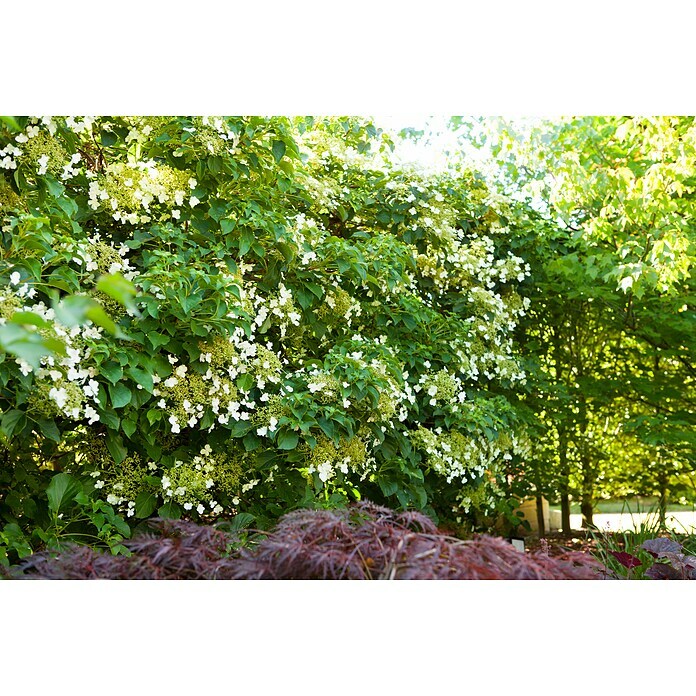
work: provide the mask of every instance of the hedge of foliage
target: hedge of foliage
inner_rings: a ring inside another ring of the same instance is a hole
[[[12,560],[64,539],[104,545],[118,553],[137,522],[152,516],[209,522],[226,519],[263,528],[297,507],[339,507],[360,498],[460,520],[496,507],[502,478],[524,448],[516,434],[515,412],[505,395],[526,379],[513,350],[512,331],[529,305],[520,288],[530,270],[512,249],[505,202],[490,194],[478,176],[467,171],[429,177],[393,166],[389,140],[369,123],[347,118],[324,119],[176,117],[3,118],[0,128],[0,214],[3,254],[0,263],[0,457],[0,560]]]

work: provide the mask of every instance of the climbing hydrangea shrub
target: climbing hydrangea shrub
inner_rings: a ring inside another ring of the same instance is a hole
[[[132,522],[153,515],[210,520],[251,513],[261,527],[295,506],[339,506],[364,496],[398,507],[418,507],[435,516],[467,515],[472,507],[493,507],[502,464],[518,458],[524,449],[515,432],[515,413],[504,395],[526,379],[514,352],[512,333],[528,305],[521,288],[530,269],[512,250],[503,211],[476,174],[460,170],[436,176],[392,166],[389,140],[368,122],[355,119],[224,117],[4,118],[0,138],[0,211],[4,254],[0,266],[0,388],[2,447],[0,517],[27,530],[45,524],[46,486],[58,470],[84,482],[91,494]],[[108,291],[115,283],[129,300]]]

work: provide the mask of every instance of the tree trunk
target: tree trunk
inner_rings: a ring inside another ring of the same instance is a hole
[[[557,428],[559,440],[559,493],[561,505],[561,529],[566,534],[570,534],[571,530],[570,521],[570,509],[569,488],[570,468],[568,458],[568,447],[569,441],[567,424],[563,421],[569,414],[561,412],[560,423]],[[553,337],[555,368],[555,377],[559,384],[564,383],[564,370],[566,356],[561,336],[561,330],[559,326],[553,330]]]
[[[566,430],[563,428],[559,430],[559,461],[560,465],[559,470],[560,477],[559,484],[559,489],[561,505],[561,526],[564,533],[569,535],[571,530],[570,523],[569,479],[569,468],[567,452],[568,446],[568,439]]]
[[[664,530],[666,527],[666,516],[668,500],[668,491],[667,487],[668,481],[668,477],[663,468],[664,464],[662,460],[658,460],[661,467],[658,474],[659,493],[658,508],[659,520],[660,528]]]
[[[582,476],[581,505],[581,511],[583,518],[582,527],[588,528],[593,526],[593,508],[596,472],[592,462],[588,438],[588,405],[584,394],[580,392],[578,396],[579,416],[579,430],[576,445],[579,451]],[[578,374],[582,376],[582,370],[578,369]]]
[[[586,497],[584,493],[583,494],[581,501],[582,524],[583,528],[588,528],[594,526],[593,521],[593,502],[591,497]]]
[[[538,529],[538,533],[539,537],[545,536],[546,532],[544,520],[543,507],[543,497],[540,495],[536,495],[536,506]]]
[[[566,534],[571,534],[570,511],[570,501],[568,492],[566,490],[561,492],[560,498],[561,506],[561,523],[562,531]]]
[[[583,519],[581,524],[585,529],[594,526],[593,519],[595,473],[592,466],[588,450],[587,443],[583,441],[580,449],[582,472],[581,511]]]

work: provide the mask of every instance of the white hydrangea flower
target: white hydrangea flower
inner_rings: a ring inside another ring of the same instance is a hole
[[[88,424],[92,424],[96,422],[100,419],[98,412],[89,404],[84,407],[84,417],[88,419]]]

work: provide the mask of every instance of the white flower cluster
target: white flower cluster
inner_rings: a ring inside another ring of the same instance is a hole
[[[333,478],[335,475],[335,470],[330,460],[326,459],[317,466],[311,465],[308,469],[308,473],[312,474],[312,473],[317,472],[321,481],[326,482]],[[347,458],[342,460],[339,466],[340,470],[347,474],[348,472],[348,467],[349,459]]]
[[[22,154],[22,150],[11,143],[8,143],[4,148],[0,149],[0,165],[3,169],[12,170],[16,169],[18,164],[18,159]]]
[[[208,366],[204,374],[191,370],[185,364],[177,365],[169,377],[155,375],[153,379],[157,385],[152,393],[159,398],[158,407],[165,410],[173,433],[180,433],[182,427],[195,427],[209,409],[215,415],[217,423],[226,425],[231,421],[250,421],[253,412],[261,405],[249,397],[254,386],[262,391],[260,402],[268,401],[275,388],[269,390],[268,385],[278,385],[282,380],[281,359],[272,349],[271,344],[263,345],[248,339],[242,328],[237,328],[228,339],[219,336],[215,349],[202,348],[198,362]],[[251,380],[247,388],[237,386],[238,378],[248,374]],[[178,357],[169,355],[169,361],[174,367],[179,361]],[[218,358],[212,351],[223,354]],[[215,427],[214,422],[209,431]]]
[[[446,368],[435,374],[425,373],[421,375],[417,384],[413,386],[413,391],[417,393],[423,392],[423,397],[430,406],[448,407],[451,412],[455,413],[459,411],[459,405],[467,399],[464,383],[457,374],[450,373]],[[426,368],[430,368],[430,364],[427,360]]]
[[[307,189],[312,198],[317,210],[320,214],[326,214],[336,209],[341,198],[341,186],[336,182],[332,181],[326,177],[315,177],[308,175],[303,178],[303,184]]]
[[[196,180],[183,173],[151,160],[143,161],[115,162],[108,165],[103,175],[93,178],[89,185],[89,196],[88,205],[94,210],[109,210],[117,222],[134,224],[150,222],[153,205],[164,206],[164,217],[179,219],[183,205],[194,207],[201,201],[189,192],[197,186]]]
[[[77,166],[81,161],[82,157],[80,153],[69,154],[51,137],[57,132],[57,124],[48,116],[41,119],[31,118],[24,130],[15,136],[15,142],[9,144],[0,151],[0,167],[7,169],[17,169],[18,159],[25,159],[33,163],[36,167],[36,173],[42,177],[50,171],[64,180],[70,179],[82,172],[82,168]]]
[[[69,116],[65,118],[65,124],[67,128],[78,134],[92,130],[93,125],[96,121],[96,117],[89,116],[85,116],[81,118]]]
[[[81,173],[82,168],[74,166],[79,164],[82,158],[80,153],[76,153],[71,156],[70,161],[65,165],[63,165],[63,170],[61,176],[62,180],[67,180],[76,176]],[[48,156],[44,155],[38,160],[41,167],[37,173],[42,175],[46,172],[48,164]]]
[[[0,296],[0,303],[7,301],[16,302],[17,298],[21,300],[25,298],[30,299],[34,298],[37,290],[28,283],[21,283],[21,274],[17,271],[13,271],[10,275],[10,288],[13,286],[18,286],[13,290]],[[6,323],[6,318],[0,316],[0,325]]]
[[[292,292],[281,281],[278,286],[278,291],[276,296],[267,297],[257,293],[253,287],[249,292],[249,299],[254,303],[255,315],[253,322],[258,331],[263,333],[272,325],[277,325],[283,338],[290,326],[299,326],[303,317],[294,303]]]
[[[31,291],[22,291],[26,284],[15,291],[9,285],[0,296],[0,306],[8,301],[21,310],[35,313],[51,325],[49,329],[40,329],[44,333],[63,342],[65,346],[65,356],[49,356],[43,357],[37,370],[20,358],[14,359],[24,376],[34,373],[33,404],[48,417],[53,408],[66,417],[76,421],[87,419],[89,425],[99,420],[99,415],[92,403],[98,404],[98,383],[95,379],[98,370],[89,361],[91,351],[89,344],[102,338],[102,329],[89,324],[81,327],[66,327],[56,320],[54,310],[43,303],[21,305],[23,300],[32,295]],[[11,276],[11,282],[19,280],[15,271]],[[5,323],[6,319],[2,318],[0,323]]]
[[[239,136],[230,129],[222,117],[208,116],[203,116],[198,119],[194,119],[194,125],[199,133],[199,137],[208,151],[212,154],[217,154],[222,150],[234,155],[239,142]],[[214,132],[219,140],[221,144],[205,137],[209,132]]]
[[[112,242],[103,241],[98,231],[86,240],[68,241],[63,246],[64,250],[72,255],[72,261],[82,270],[89,274],[109,274],[120,273],[126,280],[135,280],[140,273],[129,262],[126,257],[130,250],[127,245],[121,243],[117,249]]]
[[[362,306],[357,300],[341,288],[338,281],[333,281],[331,285],[326,291],[324,301],[329,313],[333,315],[338,320],[343,327],[350,328],[353,319],[359,317],[362,313]]]
[[[447,243],[437,249],[430,245],[425,254],[418,257],[420,271],[425,276],[432,278],[439,292],[444,293],[452,290],[459,291],[477,285],[491,290],[499,283],[505,283],[515,279],[520,282],[530,275],[530,266],[509,251],[505,259],[495,259],[495,243],[489,235],[480,236],[476,233],[467,235],[461,230],[448,229],[446,235],[441,235],[438,241]]]
[[[300,259],[301,265],[307,265],[312,262],[317,260],[316,248],[329,236],[321,223],[301,213],[291,220],[288,237],[297,249]]]
[[[463,484],[472,479],[481,476],[490,465],[490,460],[487,450],[487,441],[470,438],[465,438],[458,433],[448,433],[443,436],[443,429],[438,427],[433,431],[422,428],[417,429],[417,437],[413,438],[424,451],[428,465],[437,473],[445,477],[448,483],[456,478]],[[452,441],[456,435],[456,444]]]
[[[188,464],[178,459],[171,469],[161,477],[162,495],[164,499],[181,504],[185,511],[195,510],[200,515],[218,515],[223,512],[223,508],[215,498],[212,490],[216,487],[215,477],[217,469],[217,463],[213,457],[212,448],[207,444]],[[235,498],[231,501],[234,506],[239,504],[239,500]]]

